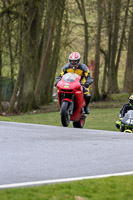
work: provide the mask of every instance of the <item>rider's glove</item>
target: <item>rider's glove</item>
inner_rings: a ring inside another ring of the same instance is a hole
[[[84,93],[88,92],[87,88],[85,86],[81,86],[83,87],[83,91]]]
[[[116,121],[115,126],[119,129],[121,125],[121,122],[123,118],[118,118],[120,119]]]

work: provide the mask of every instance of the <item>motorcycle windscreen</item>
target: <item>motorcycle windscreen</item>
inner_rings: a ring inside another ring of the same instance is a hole
[[[63,77],[65,82],[71,82],[75,81],[77,77],[80,77],[75,73],[66,73]]]
[[[122,123],[126,124],[127,125],[131,125],[132,127],[133,123],[133,110],[129,110],[125,115],[122,121]]]

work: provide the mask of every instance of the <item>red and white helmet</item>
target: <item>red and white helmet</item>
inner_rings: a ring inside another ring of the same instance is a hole
[[[79,62],[80,64],[81,57],[79,53],[77,52],[72,52],[69,56],[69,61],[70,63],[73,67],[78,66]]]

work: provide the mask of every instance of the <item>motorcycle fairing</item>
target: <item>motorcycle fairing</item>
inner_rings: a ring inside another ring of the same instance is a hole
[[[64,99],[61,99],[61,95],[62,93],[70,95],[68,94],[74,94],[76,99],[77,106],[75,107],[77,107],[72,116],[71,117],[71,121],[79,121],[83,114],[83,107],[86,105],[83,92],[83,89],[80,83],[80,81],[81,77],[78,75],[74,73],[68,73],[64,75],[63,76],[61,80],[62,81],[59,81],[57,85],[58,91],[57,91],[59,103],[60,109],[61,107],[61,105],[63,101],[67,101],[71,102],[73,100],[70,98],[71,99],[64,97]],[[69,88],[66,88],[64,87],[65,85],[69,85]]]
[[[122,120],[122,124],[125,124],[123,125],[128,126],[133,127],[133,110],[129,110],[125,115],[123,119]]]

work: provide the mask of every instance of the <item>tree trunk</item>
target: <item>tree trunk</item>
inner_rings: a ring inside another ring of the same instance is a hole
[[[98,85],[99,79],[99,75],[100,59],[100,47],[101,37],[102,21],[102,0],[97,0],[98,10],[97,28],[97,32],[96,45],[95,63],[94,68],[94,81],[93,85],[92,98],[94,100],[99,100],[100,98]]]
[[[1,34],[0,36],[0,113],[2,110],[2,103],[1,105],[2,101],[2,75],[1,77],[2,73],[2,56],[1,43]]]
[[[48,100],[46,93],[44,89],[44,85],[48,84],[49,81],[50,83],[49,76],[45,77],[47,78],[44,78],[45,74],[48,74],[50,69],[48,67],[48,63],[49,65],[50,58],[52,51],[52,46],[54,34],[55,18],[56,20],[55,14],[56,16],[56,9],[53,10],[54,4],[51,4],[53,3],[49,1],[49,4],[51,5],[48,6],[50,10],[49,9],[49,17],[47,14],[47,19],[50,19],[50,23],[48,20],[47,22],[47,26],[48,32],[45,32],[45,33],[44,37],[47,38],[47,42],[44,43],[45,46],[44,47],[46,46],[46,49],[43,50],[44,54],[44,57],[42,58],[42,62],[39,74],[36,85],[34,93],[35,97],[36,104],[39,106],[45,102],[47,104],[50,100],[49,98]],[[49,89],[48,87],[47,90]],[[45,99],[44,97],[45,95]]]
[[[111,49],[112,35],[112,29],[113,25],[112,14],[112,4],[110,0],[108,2],[108,9],[107,24],[108,38],[108,45],[107,49],[108,47],[107,53],[107,57],[108,63],[107,61],[107,66],[108,74],[107,72],[108,84],[108,91],[110,86],[109,84],[111,83],[111,69],[112,71],[111,66]]]
[[[39,64],[38,58],[39,46],[41,30],[41,24],[43,13],[43,6],[44,2],[42,1],[37,0],[35,1],[31,0],[25,5],[24,3],[24,8],[25,10],[23,22],[22,45],[22,55],[20,59],[20,66],[23,68],[19,71],[21,72],[21,77],[20,86],[19,84],[20,89],[19,94],[21,94],[21,98],[19,98],[18,105],[20,105],[22,111],[26,111],[36,107],[34,99],[34,90],[37,78],[38,62]],[[16,88],[15,89],[17,92]]]
[[[3,47],[2,42],[2,36],[1,38],[2,34],[1,36],[2,31],[0,33],[0,112],[2,112],[2,45]],[[0,29],[2,30],[2,26],[3,22],[1,20],[0,25]]]
[[[119,91],[118,86],[117,77],[117,73],[115,63],[117,53],[118,37],[119,26],[120,16],[120,10],[121,0],[116,0],[118,1],[113,0],[114,10],[114,16],[113,31],[112,30],[113,35],[112,39],[111,54],[110,66],[109,75],[108,89],[108,93],[114,93]]]
[[[103,98],[106,93],[106,87],[107,73],[108,60],[107,53],[102,49],[101,48],[101,52],[104,56],[104,67],[103,78],[102,83],[101,94]]]
[[[127,23],[128,13],[130,0],[127,0],[125,14],[123,25],[122,30],[121,38],[120,39],[118,52],[116,64],[116,74],[118,74],[119,63],[120,61],[121,53],[123,45],[123,41],[125,36],[125,30]]]
[[[51,67],[52,65],[51,73],[49,73],[49,79],[51,79],[50,83],[47,84],[49,85],[45,87],[46,92],[47,91],[47,87],[49,88],[48,93],[49,91],[48,97],[49,95],[49,99],[51,99],[53,91],[54,82],[55,80],[55,76],[58,64],[60,51],[61,36],[62,26],[63,16],[65,8],[65,0],[63,0],[61,4],[60,8],[57,14],[57,18],[58,24],[57,22],[56,28],[57,32],[56,32],[54,45],[51,57],[51,59],[49,67]]]
[[[131,92],[133,92],[133,80],[132,82],[133,78],[133,12],[132,15],[130,27],[128,38],[128,44],[127,57],[126,66],[124,80],[124,91]]]
[[[46,48],[44,52],[44,56],[42,62],[42,63],[35,90],[35,92],[34,92],[37,105],[41,105],[49,103],[52,99],[52,94],[54,81],[55,71],[56,73],[57,64],[60,48],[61,29],[62,25],[62,21],[65,5],[65,1],[63,0],[61,1],[59,0],[55,2],[49,2],[49,7],[52,12],[48,12],[49,15],[51,15],[46,17],[51,20],[49,24],[49,22],[48,20],[47,29],[49,26],[48,39],[45,34],[45,36],[47,39],[47,44]],[[57,28],[56,37],[54,30],[57,23]],[[55,8],[53,10],[51,7],[51,6]],[[55,5],[56,3],[56,7]],[[54,47],[53,45],[54,43]]]
[[[78,6],[84,22],[84,62],[88,67],[88,46],[89,46],[88,42],[89,44],[88,40],[89,36],[88,31],[88,25],[86,17],[85,5],[84,0],[79,0],[81,1],[77,0],[76,1]]]

